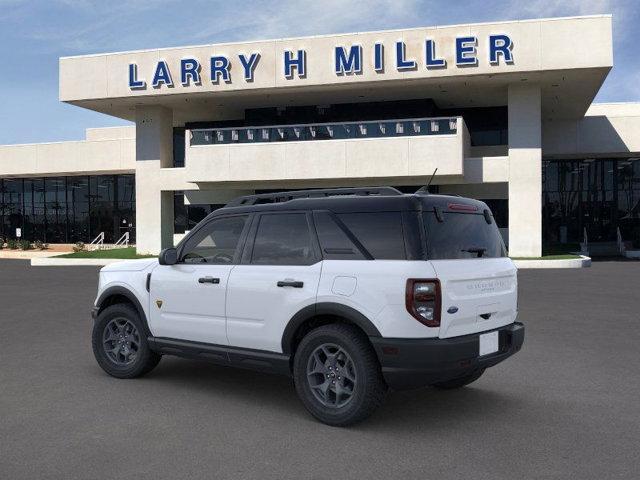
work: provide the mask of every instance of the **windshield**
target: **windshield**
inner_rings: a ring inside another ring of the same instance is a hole
[[[441,216],[442,221],[438,220],[434,212],[424,212],[423,216],[427,240],[427,248],[429,259],[461,259],[506,257],[506,251],[501,235],[492,216],[490,225],[483,214],[462,213],[454,212],[443,212]]]

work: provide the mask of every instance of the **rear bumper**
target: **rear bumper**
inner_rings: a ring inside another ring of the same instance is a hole
[[[499,349],[496,353],[479,357],[479,336],[489,332],[480,332],[475,334],[443,339],[438,338],[418,339],[369,337],[380,362],[384,379],[392,389],[401,390],[421,387],[467,375],[475,371],[496,365],[520,350],[524,340],[524,324],[517,322],[494,330],[499,332]]]

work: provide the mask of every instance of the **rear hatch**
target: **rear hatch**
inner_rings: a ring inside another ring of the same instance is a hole
[[[484,203],[460,199],[460,203],[450,203],[423,213],[429,259],[440,281],[442,298],[439,337],[444,338],[471,334],[497,328],[514,322],[517,314],[517,271],[512,261],[508,258],[501,235],[489,210]]]

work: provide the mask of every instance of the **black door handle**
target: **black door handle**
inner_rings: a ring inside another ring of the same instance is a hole
[[[288,287],[299,288],[303,288],[304,283],[301,281],[278,281],[277,284],[278,287]]]
[[[208,283],[215,284],[219,284],[221,279],[208,276],[206,277],[202,277],[198,279],[198,282],[201,284]]]

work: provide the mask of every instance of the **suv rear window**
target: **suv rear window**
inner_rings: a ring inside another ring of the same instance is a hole
[[[402,221],[402,217],[400,212],[375,212],[371,213],[355,213],[337,214],[338,217],[373,257],[374,259],[403,260],[407,258],[405,248]]]
[[[489,225],[482,214],[447,212],[442,213],[442,222],[438,221],[434,212],[425,212],[423,215],[426,232],[428,257],[433,260],[444,259],[494,258],[506,256],[506,250],[500,233],[494,220]]]

